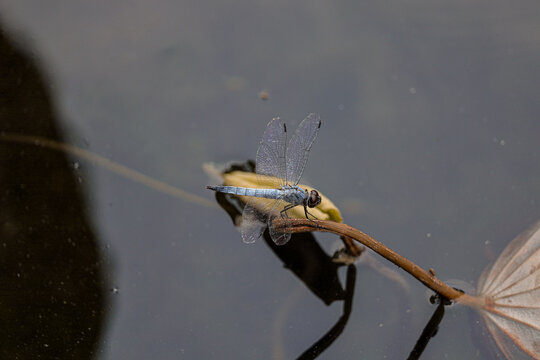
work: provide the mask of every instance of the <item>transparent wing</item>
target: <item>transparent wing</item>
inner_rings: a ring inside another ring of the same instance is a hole
[[[280,118],[274,118],[268,123],[259,146],[256,158],[256,170],[258,181],[262,183],[265,175],[277,178],[273,180],[272,187],[279,188],[283,185],[285,185],[285,179],[287,172],[285,162],[286,140],[286,126]]]
[[[251,198],[247,203],[244,208],[242,216],[242,223],[240,227],[242,238],[245,243],[252,243],[259,239],[263,234],[268,222],[268,215],[275,203],[275,201],[267,200],[262,200],[258,198]]]
[[[313,113],[309,115],[301,122],[291,140],[286,151],[287,160],[286,179],[293,185],[297,185],[301,177],[307,162],[309,152],[321,126],[321,121],[319,115]]]
[[[277,231],[272,225],[272,221],[275,219],[280,219],[280,218],[285,220],[289,219],[289,211],[281,212],[288,203],[280,199],[281,200],[276,201],[272,208],[270,210],[267,217],[269,231],[272,239],[276,245],[283,245],[289,241],[291,237],[290,230],[292,226],[290,222],[286,222],[285,231]]]

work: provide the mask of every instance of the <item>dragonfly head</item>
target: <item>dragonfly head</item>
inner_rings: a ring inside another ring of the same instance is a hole
[[[311,208],[313,208],[317,206],[321,203],[321,198],[319,194],[316,190],[311,190],[310,194],[307,201],[307,206]]]

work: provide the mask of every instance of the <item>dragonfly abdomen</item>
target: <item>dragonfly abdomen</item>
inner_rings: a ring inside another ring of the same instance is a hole
[[[250,188],[230,186],[207,186],[208,189],[218,192],[226,193],[235,195],[244,196],[248,196],[264,198],[275,199],[282,197],[283,191],[278,189],[266,189]]]

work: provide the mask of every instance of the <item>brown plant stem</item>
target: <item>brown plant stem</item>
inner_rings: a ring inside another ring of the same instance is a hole
[[[286,230],[294,233],[316,231],[333,233],[340,236],[347,236],[359,242],[406,271],[435,292],[451,300],[457,301],[471,305],[475,302],[473,297],[455,289],[440,280],[436,277],[414,263],[387,247],[370,236],[348,225],[331,221],[323,220],[291,219],[292,228]],[[277,229],[283,228],[284,220],[275,220],[273,224]]]

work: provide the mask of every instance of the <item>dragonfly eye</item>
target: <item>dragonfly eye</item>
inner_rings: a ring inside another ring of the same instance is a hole
[[[315,207],[321,203],[321,198],[317,191],[315,190],[311,190],[307,205],[311,208]]]

